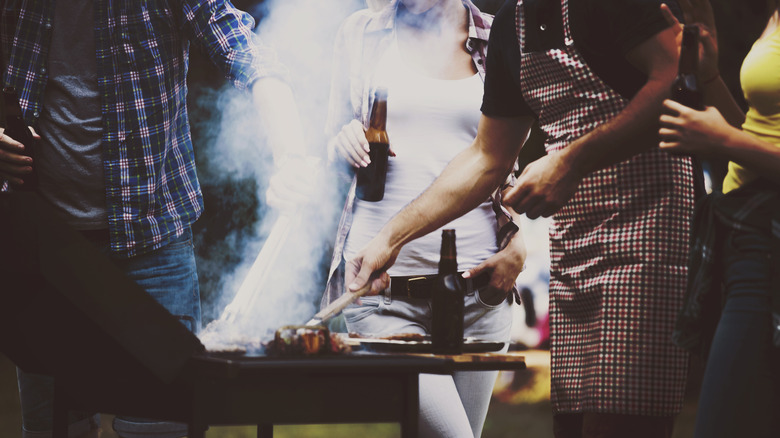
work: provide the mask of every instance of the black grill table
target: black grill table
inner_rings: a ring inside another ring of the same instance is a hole
[[[192,411],[189,438],[201,437],[207,425],[258,424],[258,436],[272,436],[273,424],[303,424],[397,422],[401,424],[401,436],[416,437],[418,414],[418,377],[420,372],[441,374],[449,371],[448,361],[443,359],[365,354],[352,354],[344,357],[297,358],[244,358],[228,359],[207,356],[196,357],[184,374],[184,380],[190,380],[192,393]]]
[[[67,413],[73,409],[188,423],[190,438],[202,438],[209,425],[248,424],[258,425],[258,437],[272,437],[274,424],[293,424],[399,422],[403,438],[417,437],[419,373],[448,374],[458,370],[521,369],[526,367],[520,357],[506,362],[504,355],[483,354],[454,356],[420,354],[355,352],[347,355],[293,358],[231,355],[208,353],[200,340],[75,231],[58,221],[50,207],[33,193],[0,193],[0,350],[24,371],[54,376],[54,438],[67,438]]]

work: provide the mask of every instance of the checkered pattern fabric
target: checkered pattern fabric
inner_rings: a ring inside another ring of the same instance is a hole
[[[226,0],[171,0],[149,1],[121,0],[95,0],[95,40],[99,88],[102,100],[104,169],[112,251],[120,255],[131,256],[160,247],[197,219],[203,208],[201,191],[196,175],[186,104],[186,79],[190,41],[195,42],[239,89],[246,89],[258,78],[266,76],[286,77],[286,73],[271,50],[261,45],[252,31],[254,20],[250,15],[236,9]],[[33,127],[42,110],[43,93],[47,80],[47,61],[55,0],[3,1],[0,13],[0,51],[3,61],[3,86],[14,86],[17,90],[25,119]]]
[[[552,355],[552,400],[556,413],[591,412],[644,415],[674,415],[681,408],[687,365],[687,353],[672,344],[670,337],[686,285],[689,232],[689,221],[693,211],[693,173],[690,159],[652,149],[620,163],[593,173],[583,180],[575,196],[555,217],[550,231],[551,265],[550,302]],[[547,137],[547,153],[563,149],[571,142],[616,116],[628,102],[593,73],[575,47],[569,25],[568,0],[562,0],[565,47],[542,52],[522,53],[521,76],[525,98],[531,108],[539,114],[539,122]],[[525,32],[522,0],[517,1],[516,24],[520,47],[524,47]]]

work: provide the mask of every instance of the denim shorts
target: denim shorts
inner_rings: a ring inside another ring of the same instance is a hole
[[[116,265],[130,278],[142,287],[186,326],[190,330],[196,332],[200,329],[201,317],[200,300],[191,229],[186,227],[183,234],[157,250],[128,259],[113,259]],[[51,436],[52,420],[53,381],[50,377],[31,374],[18,370],[18,379],[23,421],[23,433],[25,438],[42,437]],[[171,438],[187,435],[186,425],[137,419],[126,419],[117,417],[114,422],[114,429],[124,438],[142,437]],[[100,425],[99,417],[91,413],[71,412],[69,420],[71,425],[70,435],[80,435]],[[110,255],[109,242],[101,238],[89,238],[104,254]]]

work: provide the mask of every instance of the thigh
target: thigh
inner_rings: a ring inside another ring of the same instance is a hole
[[[383,336],[404,333],[428,334],[430,325],[430,311],[428,300],[412,299],[388,299],[382,295],[362,297],[359,304],[347,307],[343,312],[348,331],[362,334]]]
[[[776,364],[777,350],[772,344],[771,307],[770,281],[771,276],[769,239],[759,233],[731,232],[725,246],[724,258],[726,297],[723,310],[712,344],[703,381],[696,426],[696,437],[712,437],[743,436],[766,437],[772,436],[771,418],[777,417],[777,401],[775,393],[778,384]]]
[[[114,260],[125,274],[139,285],[192,331],[196,332],[200,330],[201,320],[200,299],[197,272],[190,228],[186,228],[183,234],[157,250],[128,259]]]
[[[459,394],[452,377],[448,375],[441,375],[421,374],[419,378],[420,390],[420,409],[419,437],[424,438],[473,438],[474,436],[469,419],[460,399]]]
[[[500,342],[509,342],[512,325],[512,303],[509,299],[497,305],[490,305],[483,302],[479,299],[478,292],[466,296],[464,303],[464,336],[486,340]]]

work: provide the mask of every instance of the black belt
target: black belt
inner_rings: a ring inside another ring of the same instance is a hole
[[[419,276],[391,277],[390,286],[390,293],[392,297],[399,297],[423,299],[430,299],[437,283],[438,275],[433,273],[432,275]],[[490,277],[487,273],[483,273],[474,278],[469,278],[463,279],[466,284],[466,294],[469,294],[489,284]]]

